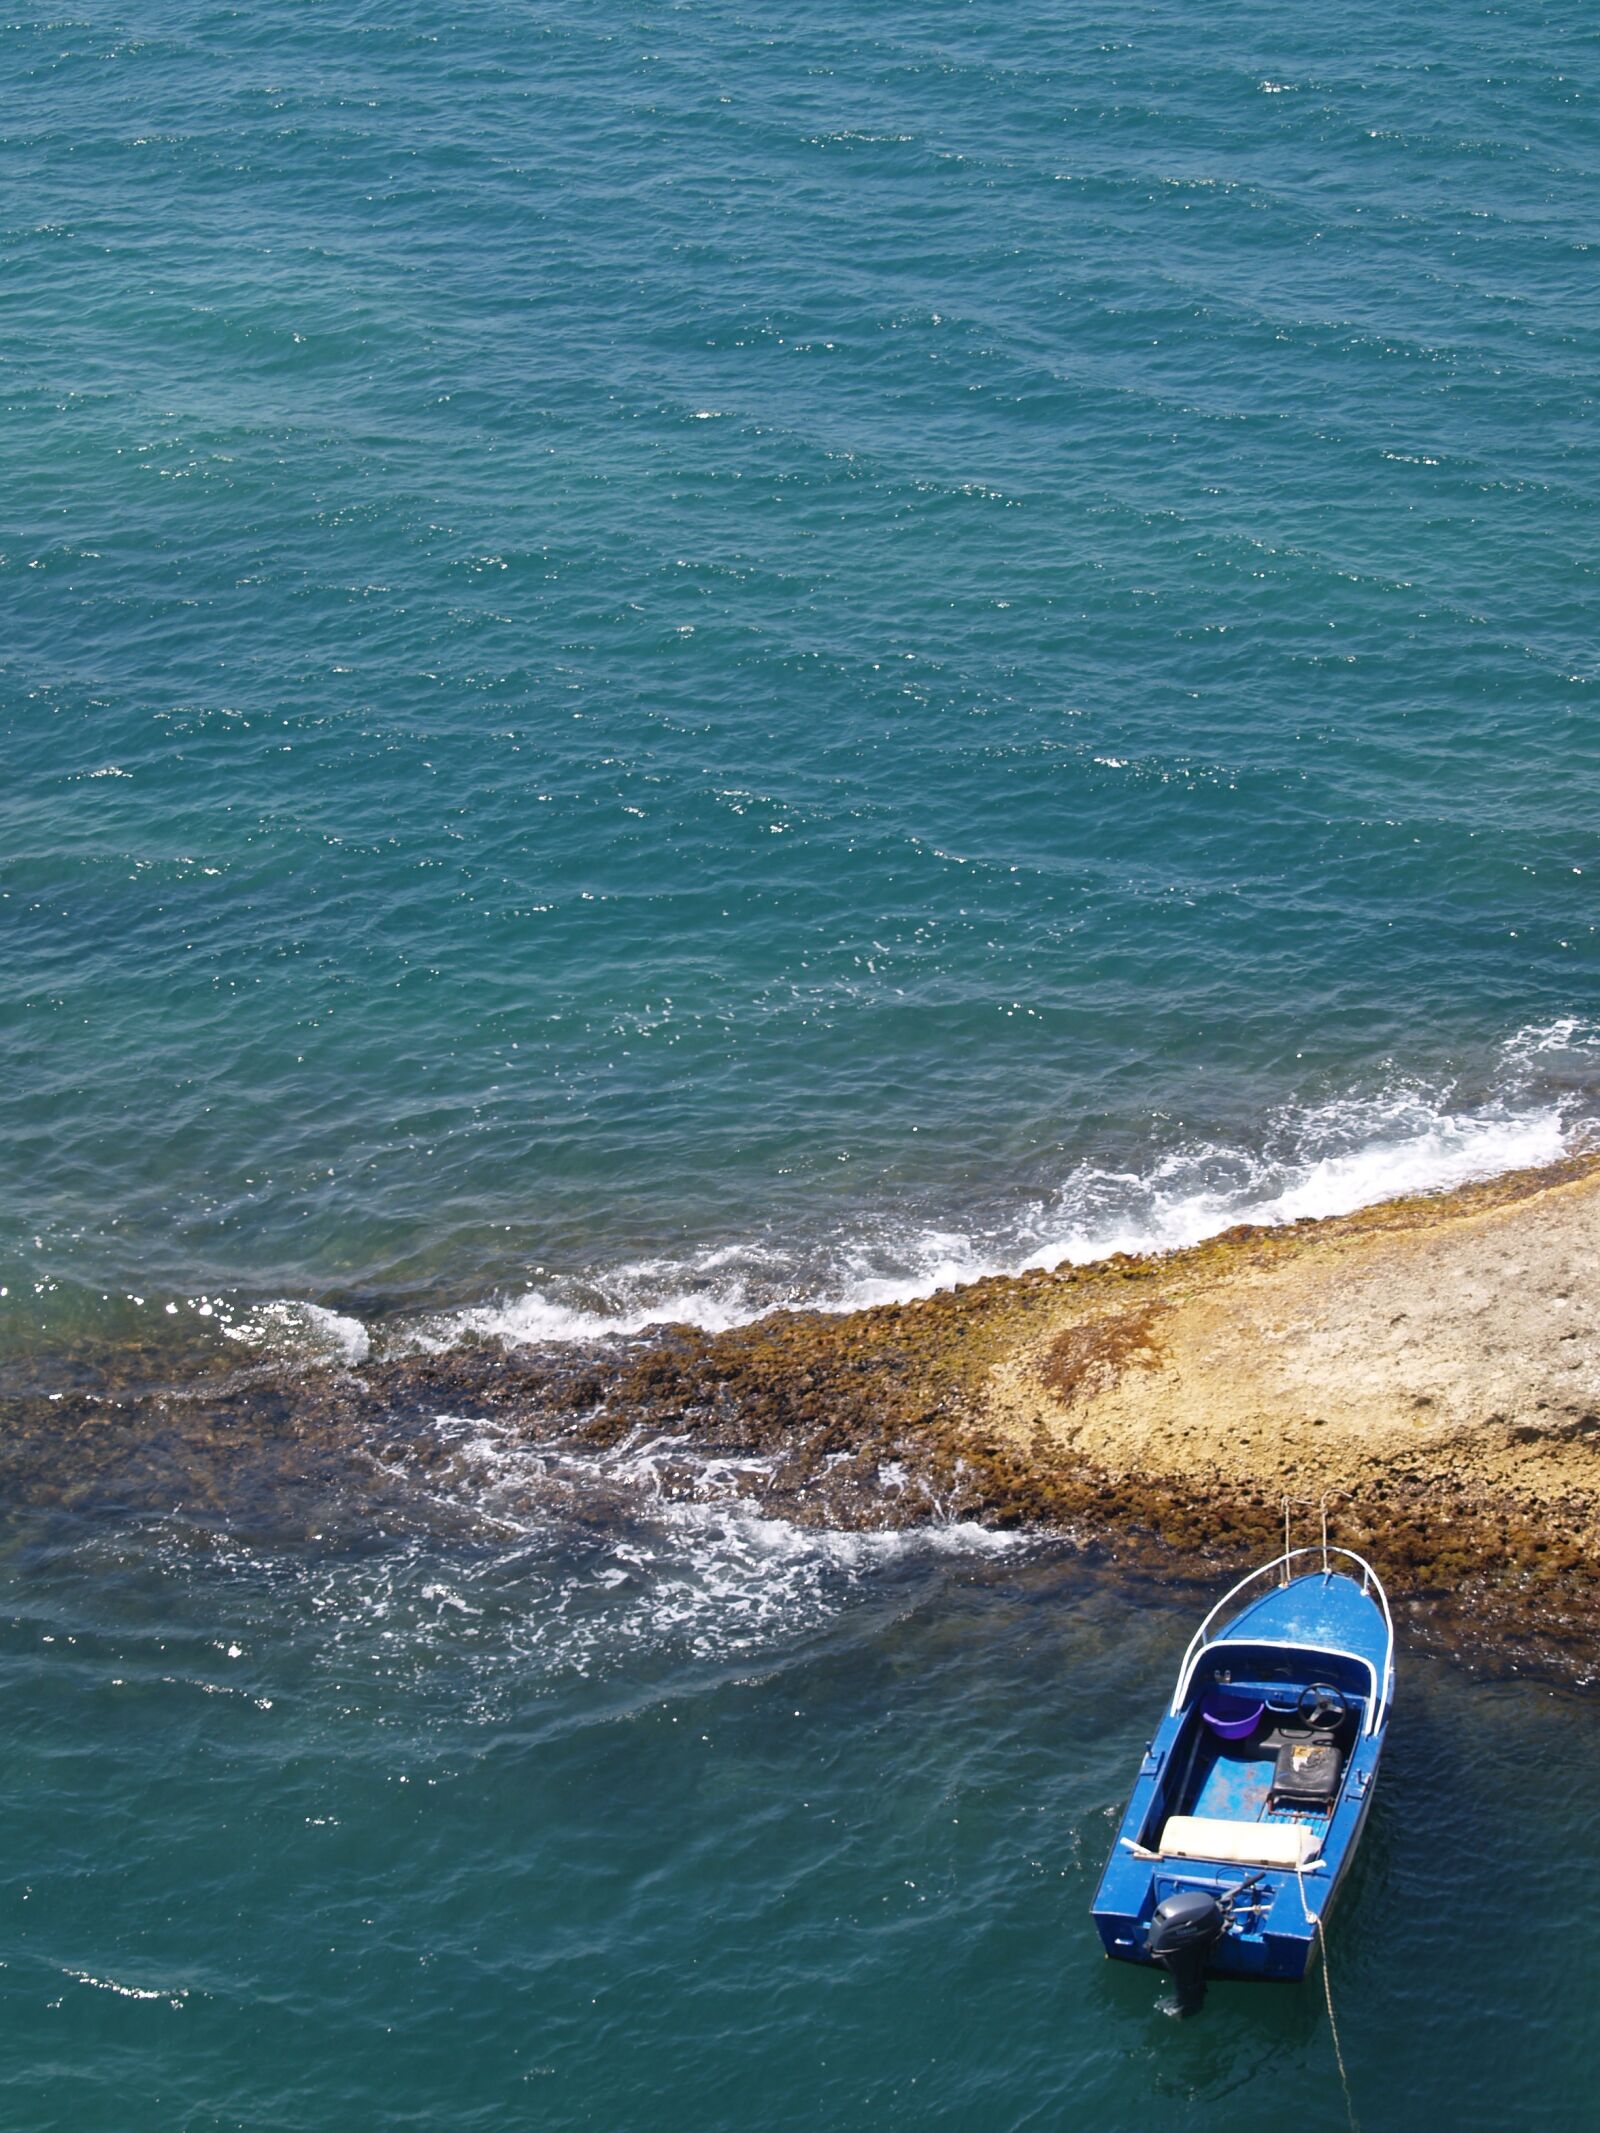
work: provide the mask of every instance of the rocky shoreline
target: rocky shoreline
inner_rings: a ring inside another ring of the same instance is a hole
[[[483,1432],[522,1451],[529,1508],[558,1483],[569,1515],[626,1515],[619,1457],[648,1446],[652,1489],[692,1497],[729,1482],[771,1514],[816,1526],[897,1526],[950,1517],[1067,1533],[1133,1568],[1204,1574],[1259,1558],[1281,1540],[1285,1495],[1301,1537],[1312,1537],[1325,1498],[1334,1538],[1371,1555],[1431,1638],[1589,1677],[1600,1630],[1600,1155],[1287,1228],[1239,1228],[1186,1251],[987,1279],[915,1302],[840,1315],[785,1311],[715,1336],[682,1326],[587,1347],[508,1348],[489,1338],[444,1352],[416,1352],[400,1334],[361,1365],[251,1363],[218,1354],[180,1378],[149,1354],[6,1404],[0,1461],[11,1500],[184,1511],[199,1530],[252,1524],[317,1540],[448,1519],[469,1530]]]
[[[1001,1525],[1062,1527],[1126,1559],[1198,1572],[1258,1559],[1280,1540],[1286,1495],[1299,1538],[1313,1535],[1325,1499],[1334,1537],[1370,1555],[1440,1639],[1524,1654],[1572,1675],[1591,1673],[1600,1625],[1600,1159],[1593,1156],[1331,1220],[1233,1231],[1187,1251],[982,1281],[922,1301],[840,1317],[788,1313],[712,1338],[681,1331],[590,1384],[586,1432],[690,1429],[697,1444],[771,1459],[762,1498],[789,1517],[850,1524],[958,1514]]]

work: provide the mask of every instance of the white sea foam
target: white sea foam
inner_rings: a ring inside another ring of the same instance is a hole
[[[771,1661],[858,1604],[903,1611],[950,1565],[1012,1558],[1038,1543],[964,1521],[939,1520],[903,1530],[859,1531],[796,1525],[764,1512],[754,1499],[766,1462],[697,1453],[687,1440],[643,1431],[614,1448],[541,1443],[496,1419],[443,1414],[432,1424],[447,1459],[403,1471],[423,1502],[431,1496],[447,1514],[445,1533],[470,1535],[463,1547],[416,1527],[388,1549],[275,1551],[228,1539],[200,1558],[186,1539],[167,1556],[173,1577],[186,1581],[221,1568],[229,1577],[292,1586],[301,1596],[306,1666],[337,1684],[342,1707],[368,1682],[403,1682],[489,1723],[555,1678],[629,1673],[643,1658],[673,1670],[684,1662]],[[427,1704],[420,1695],[410,1707],[426,1721]]]
[[[62,1974],[81,1984],[131,2000],[146,2002],[166,2001],[171,2007],[178,2008],[188,1996],[188,1988],[151,1988],[130,1985],[86,1972],[67,1969]]]
[[[1509,1114],[1457,1115],[1441,1110],[1418,1091],[1367,1103],[1341,1102],[1305,1119],[1294,1152],[1258,1153],[1213,1146],[1182,1149],[1156,1164],[1146,1176],[1085,1171],[1063,1197],[1063,1216],[1023,1264],[1037,1266],[1093,1260],[1117,1251],[1146,1252],[1183,1248],[1240,1222],[1276,1224],[1337,1215],[1408,1194],[1449,1189],[1472,1180],[1557,1161],[1569,1146],[1569,1126],[1556,1105]],[[1087,1218],[1074,1219],[1068,1211],[1075,1199],[1088,1204]]]
[[[1399,1079],[1379,1091],[1279,1110],[1250,1147],[1191,1141],[1157,1154],[1142,1168],[1080,1165],[1052,1192],[989,1230],[913,1224],[833,1240],[808,1252],[726,1246],[676,1261],[642,1260],[524,1290],[522,1294],[419,1322],[413,1336],[421,1346],[448,1347],[464,1337],[489,1335],[517,1345],[590,1340],[637,1333],[654,1323],[679,1322],[714,1332],[793,1304],[835,1311],[909,1300],[991,1274],[1185,1247],[1241,1222],[1276,1224],[1351,1212],[1364,1205],[1556,1161],[1588,1132],[1600,1073],[1600,1025],[1571,1017],[1521,1030],[1504,1046],[1487,1086],[1469,1102],[1451,1085]]]
[[[581,1341],[639,1333],[654,1323],[684,1323],[712,1333],[749,1320],[763,1308],[741,1279],[703,1287],[654,1284],[657,1262],[637,1262],[616,1268],[612,1284],[625,1291],[637,1283],[640,1301],[613,1309],[578,1307],[534,1288],[505,1302],[483,1305],[421,1321],[411,1337],[421,1347],[450,1347],[464,1334],[489,1334],[516,1344]],[[693,1273],[693,1266],[677,1268],[680,1279]]]
[[[870,1596],[894,1606],[913,1604],[926,1578],[948,1562],[994,1560],[1030,1544],[967,1523],[873,1533],[799,1527],[733,1503],[640,1505],[635,1516],[600,1534],[589,1522],[536,1524],[443,1576],[437,1547],[419,1540],[404,1551],[361,1560],[255,1561],[255,1568],[305,1585],[318,1628],[319,1660],[348,1684],[352,1667],[421,1678],[463,1659],[473,1695],[487,1717],[505,1692],[520,1695],[537,1679],[612,1673],[648,1653],[670,1661],[769,1658]]]
[[[436,1426],[451,1455],[444,1491],[499,1534],[507,1550],[499,1562],[514,1566],[518,1652],[556,1670],[601,1671],[620,1655],[648,1647],[704,1659],[750,1654],[827,1621],[866,1584],[946,1560],[999,1558],[1029,1545],[1023,1538],[966,1521],[938,1519],[903,1531],[803,1527],[762,1511],[753,1495],[772,1464],[767,1458],[707,1455],[679,1436],[642,1431],[610,1449],[536,1443],[499,1421],[440,1415]],[[436,1572],[421,1595],[436,1602],[434,1620],[476,1612],[460,1593],[441,1584]],[[609,1519],[585,1521],[586,1538],[564,1515],[572,1505],[609,1506]]]
[[[358,1363],[366,1359],[372,1345],[367,1328],[358,1318],[312,1303],[280,1299],[257,1306],[235,1318],[219,1305],[216,1311],[226,1337],[272,1353],[293,1353],[311,1360]]]
[[[1600,1024],[1568,1017],[1519,1030],[1502,1048],[1492,1071],[1469,1097],[1455,1084],[1397,1077],[1377,1090],[1280,1108],[1247,1146],[1195,1140],[1154,1152],[1142,1166],[1078,1165],[1052,1190],[985,1228],[890,1221],[784,1250],[767,1243],[726,1243],[678,1258],[646,1258],[529,1283],[522,1291],[457,1311],[429,1314],[384,1335],[389,1346],[442,1351],[474,1337],[533,1347],[635,1335],[654,1325],[679,1322],[714,1333],[788,1306],[837,1311],[910,1300],[995,1273],[1182,1248],[1242,1222],[1277,1224],[1350,1212],[1364,1205],[1554,1161],[1592,1132],[1600,1080]],[[356,1320],[304,1305],[267,1305],[233,1330],[243,1337],[291,1341],[356,1362],[366,1352],[367,1332]]]

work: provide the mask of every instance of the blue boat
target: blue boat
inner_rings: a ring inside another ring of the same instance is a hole
[[[1208,1615],[1187,1647],[1169,1708],[1147,1749],[1092,1909],[1107,1955],[1168,1970],[1181,2013],[1199,2006],[1208,1976],[1302,1979],[1367,1820],[1392,1701],[1394,1632],[1387,1596],[1369,1563],[1346,1549],[1293,1548],[1237,1583]]]

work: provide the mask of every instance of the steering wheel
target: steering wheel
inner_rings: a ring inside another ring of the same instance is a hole
[[[1313,1683],[1302,1690],[1297,1700],[1296,1711],[1303,1723],[1311,1730],[1333,1729],[1340,1725],[1349,1713],[1345,1697],[1337,1687],[1326,1683]]]

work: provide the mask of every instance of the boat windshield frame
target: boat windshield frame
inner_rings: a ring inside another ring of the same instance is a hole
[[[1302,1557],[1319,1557],[1325,1574],[1333,1574],[1327,1558],[1337,1555],[1355,1564],[1362,1573],[1362,1591],[1370,1596],[1375,1593],[1385,1627],[1385,1643],[1381,1671],[1369,1658],[1334,1647],[1323,1647],[1328,1656],[1348,1659],[1365,1668],[1372,1680],[1373,1693],[1369,1699],[1364,1734],[1374,1735],[1385,1721],[1393,1692],[1394,1624],[1384,1585],[1365,1558],[1346,1548],[1309,1546],[1289,1550],[1250,1572],[1219,1599],[1196,1630],[1183,1656],[1170,1709],[1170,1716],[1180,1716],[1191,1692],[1195,1670],[1206,1652],[1231,1642],[1269,1648],[1312,1652],[1318,1649],[1299,1639],[1292,1643],[1259,1637],[1230,1638],[1225,1634],[1207,1635],[1220,1615],[1255,1582],[1281,1570],[1287,1585],[1289,1565]]]

